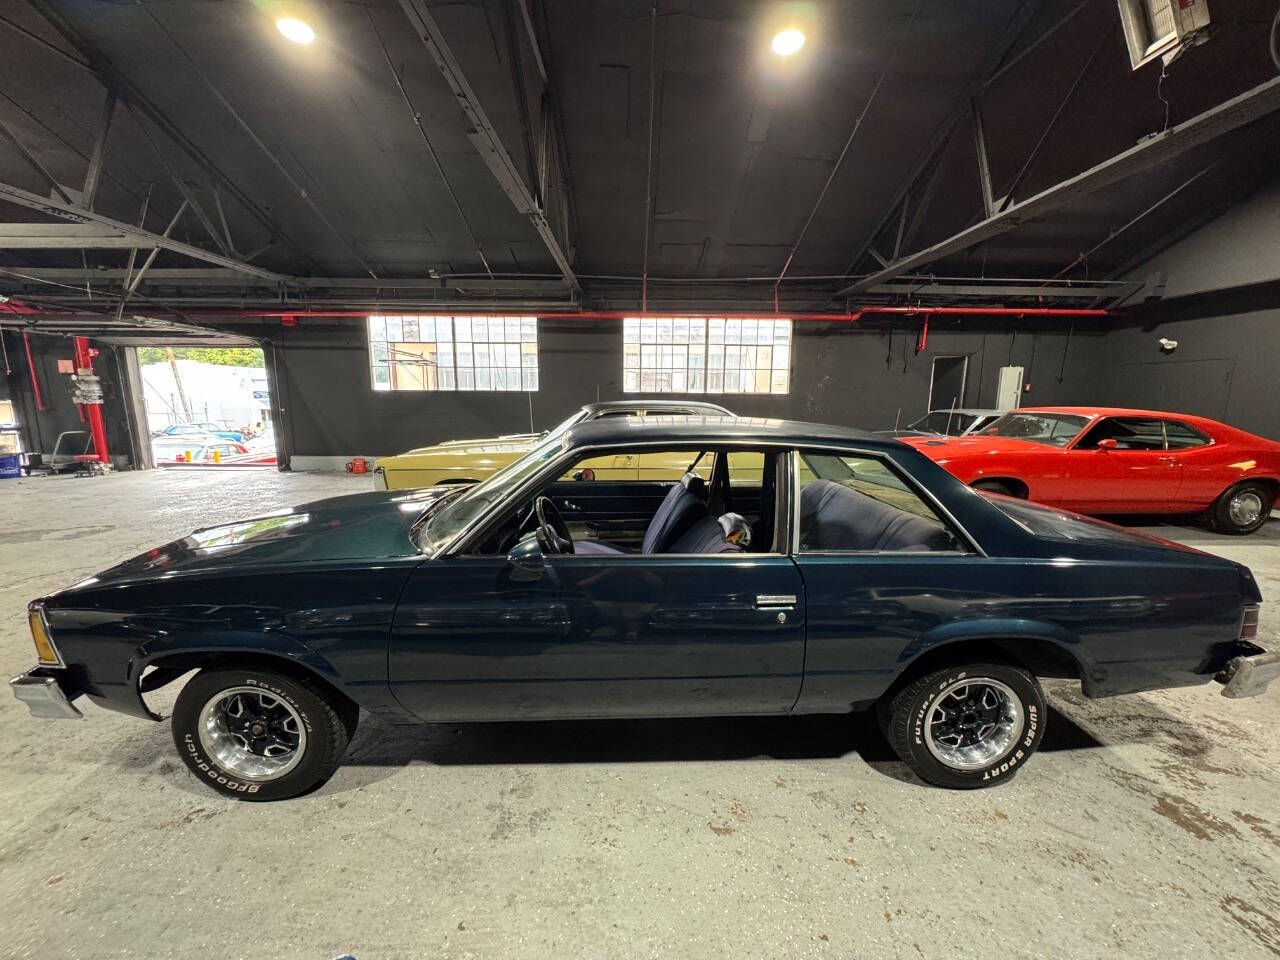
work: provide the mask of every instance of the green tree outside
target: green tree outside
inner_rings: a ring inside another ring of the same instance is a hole
[[[193,348],[184,347],[172,349],[176,359],[186,359],[209,364],[230,366],[263,368],[265,364],[262,349],[245,347],[239,348],[219,347]],[[140,347],[138,350],[139,364],[168,363],[167,349],[162,347]]]

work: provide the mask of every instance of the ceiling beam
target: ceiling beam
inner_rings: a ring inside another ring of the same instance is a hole
[[[293,251],[308,271],[316,269],[315,262],[276,222],[264,209],[256,204],[219,166],[176,126],[174,122],[150,100],[95,46],[73,24],[50,0],[29,0],[32,6],[73,49],[79,58],[46,44],[52,49],[88,71],[107,90],[113,90],[117,98],[148,117],[154,124],[215,182],[220,183],[247,213],[276,239]]]
[[[424,0],[399,0],[407,17],[452,91],[470,127],[467,135],[517,211],[528,218],[542,240],[567,285],[575,292],[581,289],[581,285],[542,208],[535,200],[467,79]]]
[[[1137,173],[1170,160],[1215,138],[1280,109],[1280,77],[1276,77],[1163,132],[1145,139],[1129,149],[1073,177],[1058,183],[929,247],[895,261],[888,266],[841,289],[835,296],[840,297],[859,293],[1008,231],[1057,209],[1074,199],[1091,194]]]
[[[990,58],[981,67],[978,80],[954,100],[943,120],[935,129],[890,199],[877,223],[858,246],[844,272],[845,276],[851,274],[867,254],[868,248],[873,244],[901,206],[908,204],[917,185],[930,169],[936,155],[944,150],[969,101],[979,95],[991,76],[1009,56],[1024,30],[1045,0],[1023,0],[1004,28]]]
[[[56,224],[0,223],[0,249],[6,250],[29,249],[107,249],[138,248],[137,236],[97,224],[62,223]]]
[[[0,199],[78,224],[95,225],[101,229],[113,231],[133,239],[135,247],[157,247],[263,279],[285,284],[289,277],[199,248],[52,198],[45,198],[9,184],[0,183]]]

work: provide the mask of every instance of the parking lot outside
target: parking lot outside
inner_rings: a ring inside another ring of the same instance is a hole
[[[345,763],[329,783],[310,796],[271,805],[244,805],[216,796],[191,777],[174,756],[168,725],[144,723],[86,705],[84,722],[37,722],[10,698],[1,703],[0,955],[27,958],[188,957],[207,954],[245,958],[590,957],[1272,957],[1280,954],[1280,690],[1246,702],[1224,700],[1215,685],[1099,701],[1085,700],[1074,683],[1050,681],[1049,734],[1029,768],[1005,786],[971,793],[929,789],[910,776],[866,718],[726,719],[387,727],[366,715]],[[87,479],[55,478],[9,482],[0,494],[0,662],[13,675],[34,658],[24,622],[25,602],[190,529],[368,487],[368,478],[250,471],[228,475],[156,471]],[[1255,537],[1231,538],[1188,527],[1162,527],[1156,533],[1250,564],[1264,593],[1262,643],[1276,642],[1280,531],[1275,522]]]

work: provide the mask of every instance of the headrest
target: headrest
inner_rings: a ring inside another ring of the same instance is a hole
[[[705,499],[706,481],[695,472],[689,471],[682,476],[680,483],[691,492],[700,497]]]
[[[750,545],[752,536],[751,525],[739,514],[730,512],[724,514],[717,519],[724,532],[725,538],[729,543],[735,544],[744,549]]]

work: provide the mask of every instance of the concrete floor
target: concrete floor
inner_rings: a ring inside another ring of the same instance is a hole
[[[1018,778],[993,790],[961,793],[929,789],[910,779],[869,724],[834,718],[525,724],[389,729],[366,718],[343,768],[314,796],[277,804],[240,804],[209,793],[175,757],[167,724],[148,724],[86,706],[86,722],[36,721],[6,694],[0,700],[0,956],[28,958],[217,957],[387,960],[416,958],[1045,957],[1275,958],[1280,943],[1280,689],[1252,701],[1226,701],[1215,686],[1092,702],[1067,683],[1052,683],[1048,733],[1042,752]],[[0,482],[0,667],[16,674],[34,659],[23,616],[25,601],[197,526],[365,487],[368,481],[344,476],[152,472],[99,478]],[[1159,532],[1250,563],[1270,601],[1280,598],[1280,523],[1242,540],[1168,526]],[[1276,643],[1280,620],[1271,605],[1262,614],[1265,642]]]

